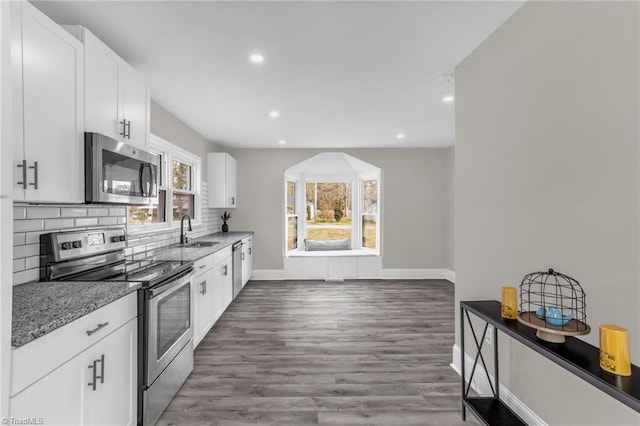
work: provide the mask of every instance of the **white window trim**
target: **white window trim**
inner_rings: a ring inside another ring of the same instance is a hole
[[[194,193],[194,206],[195,218],[192,219],[192,225],[200,225],[202,216],[201,185],[201,167],[202,159],[198,156],[154,134],[150,134],[149,150],[162,153],[164,165],[164,182],[160,182],[159,189],[166,189],[166,211],[165,213],[166,221],[161,223],[136,225],[129,223],[129,218],[127,213],[127,232],[132,235],[140,233],[145,233],[164,229],[169,230],[178,229],[180,226],[180,220],[174,221],[172,216],[173,208],[173,190],[169,181],[172,168],[172,161],[175,160],[192,165],[192,183],[193,191],[189,191],[179,190],[180,193]]]
[[[382,203],[382,191],[381,186],[382,176],[381,172],[367,172],[369,173],[348,174],[338,174],[329,178],[306,175],[297,176],[289,175],[284,175],[284,242],[283,249],[285,257],[298,257],[302,256],[321,257],[331,257],[341,253],[353,256],[363,255],[382,256],[382,228],[380,207]],[[319,252],[309,255],[304,248],[304,236],[306,236],[306,184],[310,182],[343,182],[352,184],[352,198],[351,202],[352,210],[352,250],[325,252]],[[362,186],[364,180],[378,180],[378,210],[376,214],[376,249],[362,248],[362,225],[363,207]],[[288,224],[288,217],[293,216],[287,213],[287,181],[296,182],[296,214],[298,218],[298,248],[291,250],[287,250]]]

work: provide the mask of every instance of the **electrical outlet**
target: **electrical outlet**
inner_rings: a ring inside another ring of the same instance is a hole
[[[489,325],[485,337],[485,341],[488,345],[492,345],[493,343],[493,339],[494,327],[491,325]]]

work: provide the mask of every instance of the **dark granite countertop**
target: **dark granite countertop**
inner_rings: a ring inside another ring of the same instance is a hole
[[[13,347],[21,346],[98,309],[131,293],[137,291],[140,287],[140,283],[114,282],[33,282],[13,286],[12,338],[11,342]]]
[[[113,282],[30,282],[13,287],[12,338],[12,346],[17,347],[25,344],[125,296],[140,289],[141,283]],[[214,241],[219,243],[209,247],[187,247],[169,246],[155,250],[152,260],[165,260],[195,261],[214,253],[250,235],[254,232],[227,232],[207,235],[191,241]]]

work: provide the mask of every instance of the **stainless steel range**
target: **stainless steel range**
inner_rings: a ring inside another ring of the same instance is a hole
[[[138,424],[151,425],[155,423],[193,369],[191,280],[193,275],[193,263],[176,261],[127,260],[125,256],[126,237],[125,230],[109,228],[83,231],[62,232],[43,234],[40,238],[40,281],[115,281],[138,282],[142,284],[138,299],[138,389]]]

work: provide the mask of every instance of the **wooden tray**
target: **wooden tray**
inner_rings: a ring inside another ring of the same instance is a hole
[[[587,335],[590,331],[590,326],[584,322],[573,319],[569,321],[563,326],[555,326],[550,324],[544,320],[537,317],[535,312],[532,311],[528,312],[519,312],[516,319],[521,323],[537,330],[536,335],[539,338],[545,341],[553,343],[565,343],[565,336]]]

